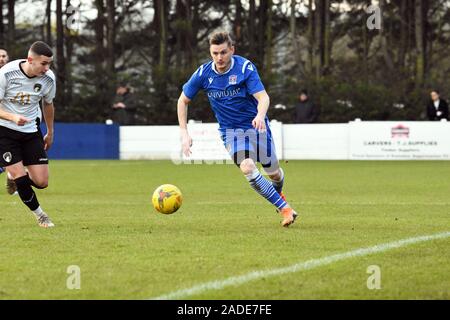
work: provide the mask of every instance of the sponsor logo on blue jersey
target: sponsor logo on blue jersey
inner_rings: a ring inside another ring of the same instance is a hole
[[[219,90],[209,91],[207,92],[208,98],[219,99],[226,97],[232,97],[238,95],[241,89],[239,86],[238,88],[237,88],[230,90]]]

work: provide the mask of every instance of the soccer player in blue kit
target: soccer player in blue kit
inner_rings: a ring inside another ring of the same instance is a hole
[[[219,124],[219,130],[225,146],[236,164],[241,170],[254,190],[275,206],[282,216],[282,226],[287,227],[293,223],[297,217],[297,213],[288,204],[282,192],[284,177],[284,171],[280,168],[266,114],[269,107],[270,100],[253,63],[242,57],[234,54],[235,50],[230,35],[226,32],[216,32],[211,35],[209,41],[212,61],[201,65],[184,85],[177,104],[178,117],[181,133],[183,153],[188,157],[191,153],[192,140],[187,129],[187,106],[200,89],[204,90]],[[256,165],[257,161],[261,163],[270,180],[262,176]]]

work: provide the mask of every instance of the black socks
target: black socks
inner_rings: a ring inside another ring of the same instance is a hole
[[[39,206],[39,202],[38,201],[35,193],[32,188],[33,183],[27,174],[14,180],[16,184],[18,193],[23,203],[29,207],[32,211],[36,210]]]

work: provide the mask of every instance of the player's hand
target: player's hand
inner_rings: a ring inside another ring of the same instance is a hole
[[[252,123],[253,127],[259,132],[261,133],[266,131],[265,116],[262,116],[258,115],[253,119]]]
[[[183,130],[181,138],[183,155],[190,156],[192,153],[190,149],[192,145],[192,139],[188,133],[187,131],[184,131]]]
[[[13,120],[14,124],[15,123],[19,126],[23,126],[27,123],[31,122],[31,120],[27,118],[20,115],[14,115],[12,120]]]
[[[49,134],[46,134],[43,139],[44,141],[44,150],[49,150],[53,143],[53,135]]]

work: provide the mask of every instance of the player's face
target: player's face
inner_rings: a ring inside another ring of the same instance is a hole
[[[6,51],[4,50],[0,50],[0,67],[4,66],[9,61],[9,57]]]
[[[36,76],[41,76],[45,74],[50,68],[52,61],[53,61],[53,57],[49,57],[42,55],[38,56],[33,56],[28,58],[28,62],[30,63],[32,73]]]
[[[234,53],[234,46],[229,46],[227,42],[219,45],[211,45],[210,48],[210,53],[213,59],[216,69],[219,73],[223,73],[227,71],[229,68],[231,64],[231,58]]]

